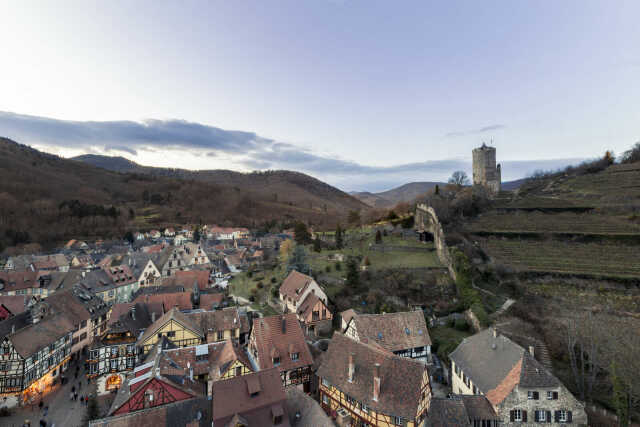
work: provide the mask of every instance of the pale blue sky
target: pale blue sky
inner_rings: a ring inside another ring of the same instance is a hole
[[[621,153],[640,138],[640,32],[637,28],[640,1],[601,1],[272,1],[168,2],[162,1],[36,2],[0,1],[0,120],[0,134],[67,156],[89,151],[124,156],[143,164],[192,168],[227,168],[246,171],[256,168],[283,168],[304,171],[346,190],[378,190],[411,181],[445,179],[455,167],[468,168],[472,148],[493,137],[505,179],[519,178],[539,166],[555,167],[571,159],[594,157],[609,148]]]

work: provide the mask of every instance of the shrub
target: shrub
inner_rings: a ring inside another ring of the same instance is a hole
[[[270,280],[272,284],[275,284],[277,281],[278,280],[274,277],[273,276]]]
[[[264,286],[263,282],[261,281],[257,283],[257,287],[258,289],[262,289]]]
[[[455,329],[459,330],[460,331],[466,331],[469,329],[469,325],[467,321],[466,320],[462,318],[458,318],[455,322]]]
[[[255,302],[256,299],[254,295],[252,295],[249,297],[249,301],[251,302]]]
[[[337,262],[335,266],[336,271],[341,271],[341,269],[342,267],[340,262]]]
[[[471,310],[475,315],[482,326],[488,326],[489,322],[489,317],[486,312],[482,304],[476,302],[471,306]]]
[[[250,269],[247,273],[247,275],[250,279],[253,275],[253,273]]]
[[[331,265],[327,265],[325,268],[325,270],[327,273],[331,272]]]

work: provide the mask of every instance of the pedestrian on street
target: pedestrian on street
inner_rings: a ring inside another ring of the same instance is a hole
[[[71,391],[74,392],[75,392],[75,386],[72,386],[72,387]]]
[[[74,400],[74,396],[73,392],[71,392],[69,393],[70,399],[70,401],[73,401]]]

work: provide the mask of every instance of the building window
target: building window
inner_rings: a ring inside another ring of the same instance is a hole
[[[361,408],[364,413],[369,414],[369,407],[367,405],[363,404],[362,403],[362,408]]]
[[[544,410],[536,410],[535,413],[535,421],[538,422],[545,422],[547,421],[546,416],[546,411]]]
[[[241,376],[242,374],[242,368],[243,367],[239,366],[235,368],[235,375],[237,376]]]
[[[219,340],[223,340],[224,338],[224,331],[218,331],[217,334],[217,339]]]
[[[558,398],[558,392],[554,391],[547,391],[547,400],[557,400]]]
[[[7,362],[0,362],[0,371],[8,371],[9,369],[9,363]]]
[[[175,331],[170,331],[168,332],[167,333],[167,337],[175,337]]]
[[[566,422],[568,421],[567,412],[566,410],[559,410],[558,413],[558,421],[561,422]]]
[[[118,360],[116,359],[112,359],[110,362],[110,369],[113,370],[117,370]]]
[[[280,364],[280,357],[275,357],[271,360],[273,360],[273,365],[275,366],[279,366]]]
[[[111,355],[112,357],[116,357],[118,353],[118,349],[115,345],[114,347],[111,347]]]
[[[348,395],[346,395],[346,399],[349,404],[354,405],[356,402],[356,400],[350,396]]]
[[[522,411],[519,409],[515,409],[513,412],[513,420],[517,422],[522,422]]]
[[[329,404],[329,400],[327,395],[323,394],[322,395],[322,402],[327,405]]]
[[[394,416],[393,419],[394,424],[399,426],[404,425],[404,421],[403,417]]]
[[[324,378],[323,377],[321,382],[323,386],[329,388],[331,385],[329,381],[326,379]]]
[[[299,356],[299,353],[292,353],[291,356],[291,360],[298,360]]]

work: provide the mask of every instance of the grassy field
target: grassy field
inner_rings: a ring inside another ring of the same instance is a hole
[[[620,244],[604,243],[581,243],[566,241],[549,240],[545,241],[523,240],[515,240],[490,238],[479,240],[483,250],[499,263],[510,265],[522,271],[533,271],[596,275],[620,277],[640,277],[640,265],[638,261],[638,247]]]
[[[371,264],[369,268],[373,270],[379,269],[402,268],[442,267],[435,252],[418,252],[390,251],[384,252],[375,250],[371,250],[369,246],[375,243],[375,235],[360,234],[356,235],[352,234],[348,237],[349,241],[348,247],[338,250],[324,250],[320,253],[312,252],[312,248],[308,247],[309,263],[314,271],[326,273],[335,278],[345,277],[345,265],[342,261],[342,271],[336,271],[336,261],[329,261],[328,257],[338,254],[344,255],[345,262],[348,256],[356,256],[361,258],[368,257]],[[382,245],[426,248],[434,246],[430,243],[426,244],[414,238],[404,238],[396,236],[384,236]],[[331,271],[325,271],[328,265]]]
[[[525,232],[546,233],[607,234],[619,235],[640,234],[640,223],[628,215],[607,215],[595,213],[585,213],[579,214],[567,212],[551,214],[540,212],[517,212],[503,213],[491,212],[481,216],[466,225],[466,229],[471,232]]]
[[[285,277],[286,268],[280,267],[274,270],[266,270],[252,273],[250,278],[248,271],[235,275],[230,283],[230,291],[233,295],[240,296],[247,299],[253,295],[256,297],[256,301],[264,301],[272,286],[277,286],[281,284]],[[262,283],[263,287],[259,288],[258,283]],[[273,278],[275,278],[275,283],[271,283]],[[255,293],[253,293],[252,289],[256,289]]]

